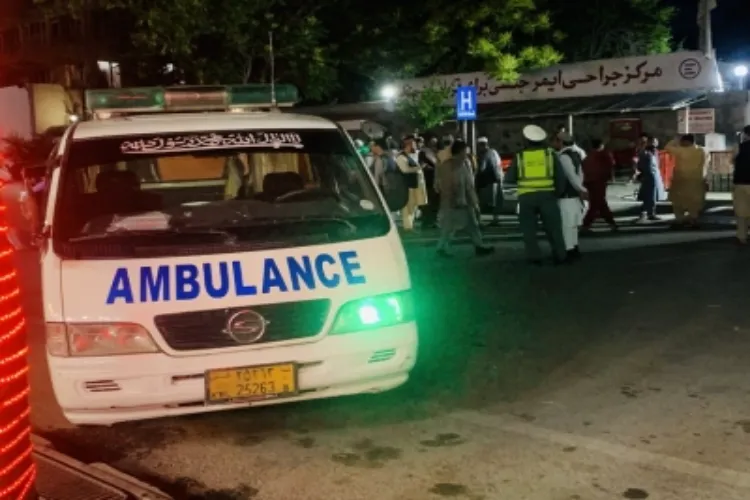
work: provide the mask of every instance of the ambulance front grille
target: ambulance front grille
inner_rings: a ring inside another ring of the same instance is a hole
[[[180,351],[241,347],[249,344],[239,342],[226,332],[228,320],[238,312],[250,310],[262,316],[267,321],[265,332],[262,337],[250,345],[255,345],[303,339],[316,336],[321,332],[330,311],[330,301],[326,299],[305,301],[197,311],[160,315],[154,318],[155,323],[165,342],[173,349]]]

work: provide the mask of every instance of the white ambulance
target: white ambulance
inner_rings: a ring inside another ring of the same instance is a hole
[[[389,390],[404,383],[416,360],[417,336],[406,257],[390,212],[405,205],[405,187],[380,194],[344,130],[326,119],[257,109],[270,107],[271,96],[268,86],[250,86],[117,89],[87,92],[86,101],[93,119],[70,126],[50,163],[49,194],[42,232],[41,259],[49,370],[56,398],[69,422],[81,425],[110,425],[119,422]],[[277,101],[289,103],[297,100],[295,87],[276,86]]]

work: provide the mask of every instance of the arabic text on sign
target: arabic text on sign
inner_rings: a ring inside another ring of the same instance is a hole
[[[128,304],[156,302],[187,301],[203,298],[208,299],[222,299],[228,296],[241,297],[315,289],[320,287],[332,289],[344,285],[359,285],[367,283],[356,251],[343,251],[335,254],[322,253],[314,256],[292,257],[282,259],[265,258],[259,268],[243,267],[243,262],[239,260],[228,262],[147,266],[130,269],[126,267],[116,268],[106,299],[106,304],[124,303]]]
[[[644,61],[631,69],[629,66],[624,66],[622,71],[607,72],[603,65],[599,66],[599,71],[595,74],[587,74],[586,77],[566,79],[563,71],[559,70],[555,76],[547,76],[535,81],[522,79],[515,83],[491,85],[488,81],[482,81],[478,78],[465,82],[459,79],[454,79],[451,86],[454,97],[458,88],[473,85],[477,90],[478,97],[493,96],[504,90],[514,90],[536,92],[544,89],[551,93],[557,89],[569,90],[574,89],[580,85],[597,84],[601,86],[609,86],[628,85],[632,83],[646,84],[652,79],[663,76],[663,69],[658,66],[651,71],[644,71],[648,62]],[[406,94],[418,90],[407,85],[405,89]]]
[[[162,152],[181,152],[210,149],[247,148],[291,148],[300,149],[304,147],[301,137],[297,134],[292,132],[275,132],[253,131],[224,134],[214,133],[189,135],[173,137],[155,137],[144,139],[128,140],[121,143],[120,149],[123,154],[148,154]]]

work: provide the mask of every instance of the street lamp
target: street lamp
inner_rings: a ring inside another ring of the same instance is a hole
[[[382,87],[380,91],[380,94],[383,99],[388,101],[392,100],[396,98],[398,94],[398,89],[393,85],[388,84]]]
[[[734,67],[733,72],[735,76],[738,80],[740,88],[740,90],[744,90],[745,86],[745,80],[749,72],[749,68],[745,65],[740,64]]]

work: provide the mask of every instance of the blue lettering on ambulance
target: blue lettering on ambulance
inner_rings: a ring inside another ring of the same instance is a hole
[[[346,281],[351,285],[361,284],[365,284],[366,281],[364,276],[360,274],[354,274],[361,269],[361,265],[357,260],[357,254],[353,251],[346,251],[338,253],[342,266]]]
[[[169,274],[169,267],[165,265],[160,265],[155,269],[147,267],[141,267],[140,272],[140,302],[156,302],[160,300],[170,301]]]
[[[241,261],[211,263],[143,266],[131,275],[126,267],[116,268],[106,300],[107,305],[120,301],[127,304],[152,302],[189,301],[204,296],[214,299],[221,299],[232,294],[237,297],[253,296],[258,294],[285,293],[291,291],[314,290],[320,285],[331,290],[342,285],[364,285],[366,281],[356,251],[343,251],[336,254],[320,254],[315,256],[288,257],[283,261],[265,257],[259,269],[253,269],[260,282],[256,284],[251,279],[249,267],[244,269]],[[134,295],[133,284],[138,294]]]
[[[228,294],[230,285],[228,266],[226,262],[220,262],[218,266],[218,279],[214,276],[211,265],[208,263],[204,263],[203,266],[204,279],[206,292],[211,298],[217,299],[225,297]],[[214,282],[218,280],[218,285]]]
[[[262,286],[262,293],[267,294],[271,292],[273,288],[277,288],[281,292],[285,292],[289,290],[283,278],[279,269],[274,260],[270,258],[264,259]]]
[[[297,292],[302,289],[302,285],[311,290],[316,289],[315,274],[313,270],[311,259],[308,255],[301,258],[301,262],[293,257],[287,257],[287,265],[289,270],[292,289]]]
[[[107,299],[107,304],[112,304],[118,299],[122,299],[128,304],[133,303],[133,295],[127,268],[121,268],[116,269]]]
[[[328,267],[336,264],[336,261],[333,256],[326,254],[320,254],[315,259],[315,269],[319,279],[323,285],[328,288],[334,288],[338,286],[340,282],[340,277],[338,273],[333,272],[329,275],[326,271],[325,265],[328,264]]]
[[[232,266],[235,288],[235,293],[238,297],[245,296],[252,296],[257,295],[257,287],[253,285],[248,285],[244,283],[242,269],[240,261],[233,261]]]
[[[179,264],[175,266],[176,282],[176,291],[175,296],[176,300],[194,300],[201,294],[200,285],[198,282],[198,267],[192,264]]]

